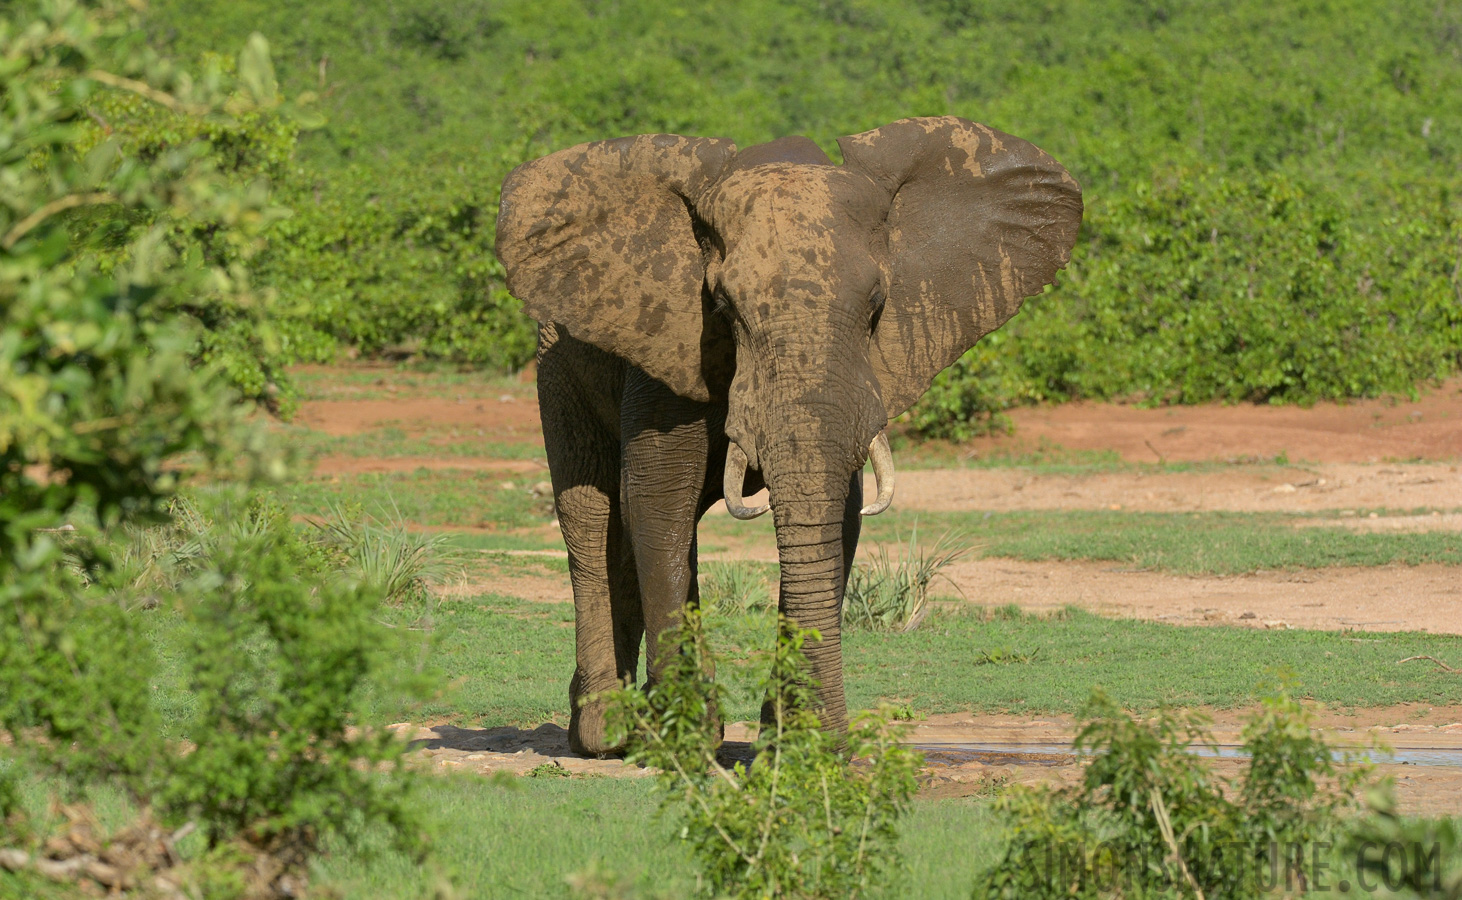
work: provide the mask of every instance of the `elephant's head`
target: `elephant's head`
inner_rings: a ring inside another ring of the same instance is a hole
[[[728,504],[740,513],[740,462],[763,470],[775,507],[839,495],[888,420],[916,401],[938,372],[1015,314],[1024,298],[1039,292],[1068,260],[1083,213],[1079,186],[1056,161],[1026,141],[957,117],[908,119],[838,141],[846,162],[836,167],[811,140],[790,137],[738,152],[730,140],[652,134],[584,144],[526,163],[504,182],[497,246],[513,291],[529,314],[632,362],[686,398],[728,401],[727,432],[734,444],[727,479]]]
[[[1083,213],[1079,186],[1057,162],[1028,142],[961,118],[911,118],[838,141],[846,161],[839,167],[806,138],[787,138],[738,152],[730,140],[652,134],[584,144],[522,165],[504,183],[496,244],[512,291],[536,320],[556,322],[572,335],[622,357],[689,399],[727,402],[727,504],[742,515],[742,480],[747,464],[760,470],[769,488],[783,557],[783,601],[803,572],[809,593],[842,595],[831,569],[842,565],[838,541],[851,478],[890,419],[913,403],[942,369],[1015,314],[1024,298],[1039,292],[1068,260]],[[892,464],[883,442],[874,456],[883,484],[868,513],[886,506]]]

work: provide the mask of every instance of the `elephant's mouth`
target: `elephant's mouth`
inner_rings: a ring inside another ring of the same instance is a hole
[[[748,462],[747,456],[736,442],[732,440],[728,448],[723,476],[723,490],[727,509],[735,519],[748,520],[756,518],[768,511],[770,503],[752,507],[746,505],[743,491]],[[873,502],[863,507],[860,512],[865,516],[874,516],[886,511],[892,503],[895,483],[895,470],[891,449],[885,431],[880,431],[870,443],[869,454],[878,490],[877,495]]]

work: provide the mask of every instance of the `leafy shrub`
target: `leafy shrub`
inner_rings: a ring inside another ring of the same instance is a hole
[[[1353,808],[1352,790],[1365,773],[1364,767],[1339,770],[1326,743],[1311,732],[1309,713],[1281,686],[1263,699],[1262,709],[1244,729],[1244,749],[1251,759],[1239,782],[1229,784],[1187,748],[1193,743],[1210,743],[1202,716],[1163,708],[1149,723],[1130,718],[1100,690],[1094,691],[1083,713],[1075,748],[1094,755],[1080,784],[1065,789],[1013,787],[996,800],[996,808],[1006,815],[1009,843],[1004,857],[982,876],[973,895],[977,897],[1108,897],[1117,886],[1132,896],[1178,894],[1235,897],[1261,896],[1276,864],[1301,885],[1313,882],[1316,866],[1335,862],[1310,853],[1295,861],[1283,856],[1289,846],[1332,849],[1342,833],[1342,815]]]
[[[1196,4],[1103,2],[1005,6],[967,0],[800,2],[750,0],[739,8],[739,40],[727,43],[718,5],[706,1],[634,3],[442,0],[316,0],[308,17],[280,0],[153,0],[153,33],[192,53],[263,31],[284,48],[279,77],[293,91],[320,88],[332,122],[306,136],[286,199],[296,210],[257,275],[288,301],[279,321],[283,350],[297,358],[326,358],[348,345],[366,354],[413,352],[511,368],[531,358],[533,331],[504,293],[491,251],[496,186],[515,163],[580,141],[657,131],[734,136],[743,146],[793,133],[809,134],[836,155],[832,140],[908,115],[962,115],[1032,139],[1065,163],[1086,189],[1089,217],[1074,261],[1055,288],[945,374],[909,419],[920,434],[956,436],[1005,425],[1000,412],[1026,402],[1083,397],[1169,402],[1295,402],[1407,390],[1457,366],[1458,209],[1462,103],[1462,16],[1452,4],[1339,0],[1324,9],[1241,0],[1216,9]]]
[[[477,161],[441,156],[433,166],[417,159],[307,173],[285,184],[281,196],[295,207],[297,214],[273,227],[270,245],[257,259],[258,278],[277,287],[282,351],[297,360],[329,361],[343,345],[366,355],[415,354],[507,369],[520,368],[536,350],[536,329],[504,287],[502,269],[492,252],[497,185],[477,176]]]
[[[699,612],[689,609],[675,635],[661,641],[671,655],[659,683],[644,693],[628,687],[612,694],[611,728],[629,742],[629,759],[660,769],[659,781],[667,806],[674,803],[684,824],[682,832],[701,866],[707,896],[746,898],[760,897],[845,898],[866,896],[889,881],[898,869],[897,824],[914,792],[919,753],[898,743],[902,733],[887,710],[858,718],[849,731],[848,744],[856,765],[838,751],[837,738],[821,729],[801,647],[815,632],[799,631],[783,619],[764,688],[772,714],[753,745],[757,761],[726,768],[718,761],[720,688],[708,679],[709,653]]]
[[[700,581],[700,596],[702,608],[711,612],[729,614],[745,614],[749,612],[776,609],[764,572],[758,564],[744,561],[706,563],[701,566]]]
[[[1388,897],[1462,899],[1462,828],[1455,819],[1408,819],[1396,814],[1394,786],[1388,783],[1372,789],[1367,796],[1368,814],[1356,820],[1341,842],[1341,853],[1356,866],[1356,885],[1363,889],[1384,886]],[[1396,847],[1403,848],[1403,854],[1394,853]]]
[[[917,627],[926,613],[930,586],[937,578],[944,577],[943,570],[969,553],[970,547],[961,545],[961,535],[948,531],[928,550],[919,546],[915,527],[906,548],[900,544],[898,555],[891,555],[887,545],[879,545],[868,564],[855,564],[850,574],[844,595],[843,622],[845,627],[871,631],[894,632],[910,631]]]
[[[45,775],[48,788],[74,794],[107,780],[176,817],[199,816],[216,843],[236,835],[279,852],[295,868],[324,832],[375,819],[411,839],[401,779],[382,781],[371,767],[400,753],[382,734],[347,731],[346,723],[368,683],[373,685],[389,638],[373,619],[379,595],[327,577],[325,556],[303,543],[281,508],[238,500],[215,519],[175,500],[178,483],[197,472],[250,484],[284,471],[264,432],[231,386],[226,366],[201,351],[199,303],[244,323],[260,312],[240,263],[274,215],[265,190],[224,173],[194,117],[226,131],[241,117],[277,106],[265,44],[253,39],[240,57],[237,82],[217,65],[196,81],[136,42],[139,29],[129,4],[42,0],[9,9],[0,21],[0,183],[0,454],[0,732],[0,799],[10,812],[16,774]],[[128,591],[177,586],[191,644],[184,665],[199,704],[182,731],[196,746],[186,755],[166,742],[153,688],[161,669],[148,614],[130,606]],[[135,152],[124,129],[96,131],[112,90],[187,116],[194,129],[151,152]],[[7,818],[0,825],[7,842],[28,840],[23,824]],[[159,540],[139,543],[136,527],[167,521]]]
[[[923,435],[957,438],[1002,426],[1001,410],[1025,403],[1089,398],[1153,403],[1244,402],[1300,402],[1412,392],[1417,384],[1447,376],[1462,362],[1462,286],[1456,272],[1462,220],[1448,187],[1381,185],[1366,205],[1347,205],[1342,196],[1310,178],[1267,173],[1225,175],[1209,170],[1183,170],[1136,188],[1123,198],[1089,204],[1083,239],[1060,288],[1032,301],[1005,331],[990,335],[941,376],[908,417],[912,427]]]
[[[406,801],[410,779],[380,777],[381,764],[398,764],[405,747],[387,731],[354,729],[366,691],[378,688],[398,643],[375,619],[383,596],[378,587],[330,575],[321,556],[301,540],[285,516],[264,516],[258,528],[222,529],[209,542],[209,550],[179,587],[178,611],[188,626],[178,648],[188,692],[196,699],[196,708],[180,728],[195,748],[169,765],[169,778],[159,792],[160,806],[178,818],[193,818],[208,830],[213,842],[248,830],[252,840],[298,863],[318,848],[321,837],[380,820],[408,845],[418,835]],[[225,501],[214,518],[221,521],[250,515]]]

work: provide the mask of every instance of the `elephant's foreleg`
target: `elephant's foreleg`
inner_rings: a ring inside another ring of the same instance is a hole
[[[600,486],[579,484],[558,494],[560,522],[569,554],[570,572],[574,595],[576,636],[574,673],[570,686],[570,744],[577,753],[600,754],[617,749],[605,736],[605,703],[592,696],[635,680],[643,625],[637,586],[617,500]]]
[[[685,606],[698,604],[696,526],[707,479],[709,437],[706,406],[674,396],[664,385],[631,374],[626,382],[622,486],[626,525],[631,535],[641,595],[646,633],[647,683],[654,684],[663,668],[660,645],[662,633],[677,624]]]
[[[539,372],[540,409],[560,526],[567,546],[576,617],[575,669],[570,685],[570,744],[576,752],[598,754],[615,749],[605,737],[605,702],[597,701],[580,706],[585,699],[635,679],[643,624],[633,564],[622,520],[619,499],[620,464],[619,404],[624,364],[588,345],[558,333],[551,325],[542,327],[540,339]]]

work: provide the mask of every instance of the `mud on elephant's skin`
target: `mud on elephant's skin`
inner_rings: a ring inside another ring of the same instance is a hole
[[[657,640],[686,604],[696,604],[696,523],[723,496],[735,515],[752,516],[742,496],[767,486],[781,561],[780,608],[791,620],[822,635],[807,651],[827,728],[846,728],[840,645],[840,607],[863,513],[882,511],[892,490],[892,459],[881,436],[888,421],[919,398],[939,371],[1016,313],[1023,299],[1041,291],[1068,260],[1082,216],[1081,190],[1060,164],[1028,142],[960,118],[904,119],[839,141],[845,163],[836,166],[810,139],[791,137],[739,151],[726,139],[647,135],[584,144],[526,163],[510,173],[503,187],[496,246],[512,291],[540,324],[539,393],[545,439],[561,527],[568,547],[576,611],[576,668],[570,685],[572,746],[582,753],[608,753],[602,704],[580,700],[636,677],[641,637],[645,637],[648,681],[658,678]],[[881,497],[863,510],[859,471],[872,451]]]

